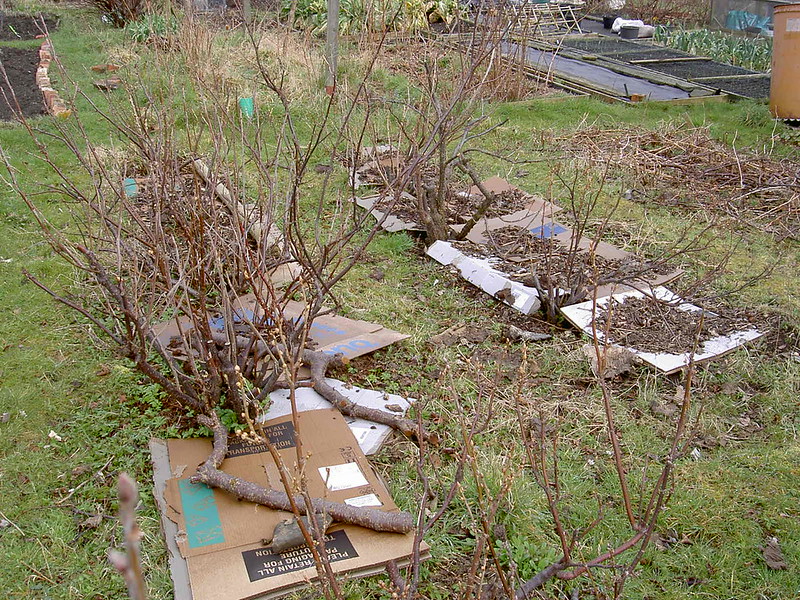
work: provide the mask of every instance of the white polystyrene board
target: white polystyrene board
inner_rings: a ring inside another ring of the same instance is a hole
[[[482,290],[495,297],[504,290],[510,293],[499,298],[506,304],[525,314],[530,314],[538,310],[541,305],[537,290],[512,280],[505,274],[494,268],[489,260],[467,256],[448,242],[440,240],[431,245],[426,252],[431,258],[442,264],[455,266],[463,278]]]
[[[703,311],[701,307],[684,301],[680,297],[661,285],[646,292],[641,290],[631,290],[599,298],[595,301],[589,301],[560,308],[561,313],[572,323],[584,331],[587,335],[592,336],[592,323],[596,307],[598,311],[606,307],[612,297],[619,302],[626,297],[642,297],[649,294],[662,301],[673,303],[677,309],[685,311]],[[698,363],[716,358],[764,335],[756,327],[713,338],[703,343],[694,357],[694,362]],[[692,362],[692,353],[690,349],[680,354],[645,352],[632,347],[625,347],[643,361],[668,374],[686,367]],[[603,333],[598,331],[597,338],[601,343],[605,340]]]
[[[394,394],[352,386],[336,379],[326,378],[328,383],[352,402],[359,405],[380,410],[392,415],[404,415],[415,399],[402,397]],[[382,444],[391,433],[391,427],[366,420],[345,417],[352,432],[365,455],[371,455],[377,452]],[[321,409],[329,409],[333,405],[310,387],[295,388],[295,401],[298,412]],[[288,389],[279,389],[270,393],[271,406],[258,421],[264,422],[292,413]],[[386,405],[395,405],[400,407],[400,413],[387,410]]]

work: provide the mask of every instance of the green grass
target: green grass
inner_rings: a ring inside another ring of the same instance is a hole
[[[171,598],[171,585],[151,491],[147,439],[180,433],[166,421],[165,399],[97,341],[90,327],[22,278],[27,268],[62,290],[77,285],[75,275],[52,255],[22,201],[5,185],[0,190],[0,259],[0,303],[0,413],[10,413],[10,422],[0,425],[0,511],[17,526],[0,529],[4,560],[0,566],[0,591],[4,598],[71,599],[124,597],[124,584],[106,563],[105,552],[121,542],[114,488],[116,473],[130,471],[140,483],[144,557],[152,598]],[[800,364],[784,355],[774,356],[768,343],[757,343],[698,370],[690,447],[700,450],[700,459],[681,458],[676,467],[674,493],[656,531],[666,543],[651,546],[625,590],[628,598],[792,598],[800,595],[800,485],[800,447],[796,438]],[[495,392],[494,420],[481,439],[475,462],[488,489],[497,490],[505,464],[515,465],[515,480],[496,520],[505,528],[509,546],[496,541],[503,562],[512,558],[521,574],[529,576],[558,556],[544,497],[527,470],[514,409],[515,367],[496,363],[497,339],[478,345],[431,346],[427,339],[452,325],[466,322],[498,332],[506,310],[490,299],[470,292],[451,272],[420,256],[417,243],[406,234],[378,234],[363,260],[335,292],[348,316],[376,321],[411,335],[411,339],[352,362],[342,376],[355,383],[419,398],[423,413],[449,444],[458,445],[460,418],[469,419],[477,407],[479,387],[490,387],[497,367],[504,369]],[[575,550],[588,559],[628,536],[604,431],[599,391],[589,383],[590,369],[580,349],[587,342],[570,331],[557,332],[553,340],[532,346],[521,399],[526,420],[542,409],[558,427],[564,515],[569,527],[583,527],[594,518],[599,501],[607,516]],[[628,126],[655,127],[666,120],[708,126],[715,139],[758,148],[771,145],[775,126],[761,103],[672,106],[650,103],[631,107],[578,98],[557,101],[539,100],[488,107],[493,123],[506,122],[482,141],[492,152],[528,154],[544,128],[568,133],[584,121],[612,128]],[[680,381],[639,367],[613,384],[614,406],[634,494],[648,458],[665,452],[674,423],[650,410],[651,401],[670,402]],[[735,295],[736,304],[758,310],[780,311],[796,323],[800,315],[798,245],[749,232],[719,286],[736,283],[781,252],[781,266],[768,278]],[[456,598],[475,541],[478,480],[469,473],[452,508],[428,538],[433,557],[425,567],[424,597]],[[64,8],[61,28],[52,37],[70,76],[102,108],[121,99],[92,89],[90,65],[105,61],[110,50],[130,44],[121,32],[108,29],[86,13]],[[413,510],[420,494],[414,443],[394,439],[373,460],[401,507]],[[622,230],[640,231],[643,250],[694,223],[692,214],[628,203],[615,214]],[[0,142],[29,192],[57,182],[34,156],[29,137],[18,125],[0,126]],[[120,140],[82,97],[75,98],[78,112],[94,139],[106,146],[120,146]],[[611,592],[610,573],[602,571],[594,579],[548,586],[550,596],[579,587],[584,598]],[[456,469],[452,456],[434,451],[427,469],[441,495]],[[142,73],[149,86],[179,107],[183,99],[166,96],[182,77],[153,67]],[[550,163],[525,165],[526,174],[511,180],[528,191],[546,192]],[[758,549],[768,536],[779,537],[790,570],[770,571]],[[372,579],[345,585],[347,598],[387,598]],[[705,256],[687,259],[687,271],[697,274],[726,250],[721,240]],[[67,222],[66,208],[55,196],[42,196],[44,212],[58,224]],[[477,161],[484,175],[507,174],[509,166],[487,157]],[[47,147],[55,161],[69,168],[73,160],[66,149],[51,141]],[[601,206],[607,207],[625,182],[625,175],[611,183]],[[312,98],[302,103],[308,128],[321,104]],[[381,71],[378,83],[401,87],[404,80]],[[106,517],[96,529],[80,525],[94,513]],[[197,115],[190,114],[175,125],[180,129],[196,127]],[[132,65],[147,63],[149,51],[138,47]],[[43,131],[53,130],[50,118],[33,120]],[[778,156],[791,156],[796,150],[777,144]],[[322,178],[314,178],[307,191],[312,197]],[[658,467],[651,458],[647,474],[654,477]],[[136,70],[127,66],[122,77],[134,78]],[[508,346],[512,358],[520,354],[519,346]],[[385,275],[379,280],[371,276],[378,267]],[[344,62],[346,73],[358,71]]]

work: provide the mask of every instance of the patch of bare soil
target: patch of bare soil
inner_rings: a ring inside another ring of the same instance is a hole
[[[492,259],[493,266],[513,280],[528,286],[544,289],[562,288],[568,290],[576,290],[589,284],[598,285],[614,282],[622,282],[646,275],[663,274],[670,272],[674,269],[666,263],[652,263],[635,259],[609,259],[582,251],[573,250],[555,241],[534,236],[524,229],[508,226],[491,232],[490,243],[483,245],[467,241],[452,242],[456,247],[464,253],[474,257]]]
[[[58,20],[52,16],[47,16],[37,17],[26,15],[13,15],[0,12],[0,41],[11,41],[35,39],[37,35],[43,34],[45,31],[52,32],[58,27]]]
[[[711,339],[751,327],[751,322],[744,316],[729,314],[715,314],[708,311],[684,311],[669,303],[657,300],[649,296],[639,297],[626,296],[621,302],[613,298],[608,306],[600,310],[595,321],[599,331],[604,331],[608,328],[610,340],[617,344],[647,352],[661,352],[679,354],[690,351],[698,339],[698,349],[702,351],[703,343]]]
[[[26,49],[3,47],[0,51],[0,62],[5,70],[7,81],[5,77],[0,77],[0,120],[16,120],[20,112],[25,117],[41,115],[46,113],[42,94],[36,83],[36,75],[39,59],[38,49]]]

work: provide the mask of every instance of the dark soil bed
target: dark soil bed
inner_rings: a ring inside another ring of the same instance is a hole
[[[9,89],[4,77],[0,79],[0,120],[13,120],[17,118],[18,113],[17,104],[21,110],[22,115],[26,117],[40,115],[46,113],[42,94],[36,83],[36,72],[39,60],[38,49],[22,49],[5,47],[0,49],[0,59],[12,88]]]
[[[603,56],[614,58],[625,61],[663,59],[682,58],[691,57],[692,55],[681,51],[657,47],[651,49],[643,50],[632,50],[628,49],[603,53]]]
[[[649,296],[639,297],[625,297],[622,301],[612,300],[611,305],[600,311],[596,320],[598,330],[605,331],[608,326],[610,340],[617,344],[647,352],[664,352],[674,354],[679,354],[690,351],[694,347],[695,339],[700,328],[698,351],[702,352],[704,342],[748,328],[752,325],[747,318],[731,315],[712,314],[707,311],[683,311],[668,303],[657,300]]]
[[[676,62],[658,63],[643,65],[650,69],[677,77],[686,79],[735,75],[753,74],[754,72],[743,68],[711,61],[689,61],[685,62]]]
[[[659,274],[671,272],[674,268],[664,263],[653,265],[634,259],[619,260],[596,256],[592,257],[588,252],[573,252],[565,246],[557,242],[532,236],[527,230],[511,226],[492,231],[490,244],[482,245],[468,241],[454,242],[453,245],[466,254],[477,258],[493,258],[492,263],[495,268],[504,273],[511,279],[530,287],[536,287],[537,282],[542,289],[560,288],[575,292],[585,289],[589,285],[603,285],[607,283],[624,281],[647,274]]]
[[[631,50],[644,49],[640,44],[633,42],[623,41],[616,38],[603,37],[597,38],[582,39],[578,38],[572,39],[565,39],[564,45],[568,47],[595,53],[603,54],[607,52],[617,52],[625,50]]]
[[[0,41],[25,40],[33,39],[38,35],[42,34],[43,30],[52,32],[57,28],[58,22],[56,18],[52,16],[44,16],[44,26],[41,18],[24,15],[11,15],[0,12]]]
[[[757,99],[768,98],[770,94],[770,84],[771,78],[767,75],[762,77],[752,78],[738,78],[720,79],[703,82],[704,84],[714,88],[718,88],[724,91],[750,98]]]

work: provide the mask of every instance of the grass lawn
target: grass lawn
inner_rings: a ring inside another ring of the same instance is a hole
[[[606,517],[576,547],[575,556],[588,560],[625,540],[627,528],[604,427],[601,396],[581,348],[587,340],[560,323],[551,340],[529,346],[526,372],[517,375],[521,346],[498,341],[508,310],[421,254],[421,243],[409,235],[379,233],[365,257],[335,291],[346,315],[374,321],[412,336],[408,340],[353,361],[341,376],[357,384],[419,398],[426,421],[451,445],[459,444],[461,418],[469,420],[478,408],[478,389],[491,390],[494,406],[491,425],[477,441],[475,466],[449,512],[428,538],[433,558],[426,566],[421,592],[427,599],[458,598],[479,529],[478,494],[499,490],[505,468],[515,476],[494,523],[503,533],[493,540],[503,563],[527,579],[556,559],[559,548],[543,493],[530,476],[515,412],[519,401],[526,420],[543,413],[557,430],[564,519],[569,530],[586,527],[602,503]],[[60,290],[79,290],[85,283],[53,253],[24,203],[9,185],[0,186],[0,413],[9,415],[0,426],[0,543],[0,594],[3,598],[100,599],[125,597],[125,584],[107,563],[106,550],[122,545],[115,492],[116,474],[126,470],[140,482],[144,564],[151,598],[172,598],[166,552],[150,487],[148,438],[181,435],[192,423],[174,423],[170,401],[117,356],[83,319],[52,300],[22,276],[27,269]],[[774,330],[763,340],[697,369],[689,450],[675,466],[671,497],[655,529],[658,536],[625,586],[625,598],[787,599],[800,597],[800,446],[797,435],[799,390],[800,248],[796,239],[783,239],[725,218],[714,226],[706,252],[679,258],[687,273],[677,287],[707,273],[736,242],[725,271],[706,288],[710,294],[733,290],[766,266],[774,269],[726,298],[737,309],[766,315]],[[542,99],[487,104],[482,109],[497,128],[480,142],[494,154],[512,154],[519,159],[549,155],[541,140],[592,125],[604,130],[655,129],[668,124],[708,128],[711,137],[740,151],[771,149],[775,159],[798,160],[790,131],[770,119],[765,105],[758,103],[608,105],[590,98]],[[63,97],[73,104],[91,138],[112,152],[126,152],[113,128],[90,105],[106,110],[107,98],[92,86],[91,64],[119,61],[123,78],[182,112],[173,125],[178,132],[195,132],[197,94],[190,88],[175,97],[185,78],[179,69],[159,72],[160,66],[185,59],[135,44],[85,9],[46,7],[63,19],[51,38],[71,80],[53,76]],[[643,471],[650,488],[677,418],[652,408],[670,404],[682,379],[640,366],[609,384],[632,491],[637,501]],[[629,249],[652,254],[685,229],[698,229],[710,215],[700,211],[622,199],[613,214],[607,238]],[[71,207],[46,188],[59,182],[39,157],[28,133],[18,123],[0,123],[0,144],[23,186],[57,227],[69,222]],[[417,445],[395,438],[373,460],[401,508],[414,511],[422,489],[416,469]],[[483,176],[502,175],[523,189],[566,202],[565,190],[552,183],[553,159],[516,166],[487,155],[475,162]],[[233,50],[243,48],[240,32],[221,29],[208,41],[210,70],[223,65],[232,96],[253,92],[253,67]],[[552,582],[543,590],[549,598],[613,598],[613,571],[602,569],[568,583]],[[610,174],[592,222],[596,224],[638,180],[634,166]],[[490,331],[485,342],[433,346],[428,338],[460,322]],[[292,80],[296,111],[310,128],[321,106],[309,93],[320,83],[314,78]],[[74,170],[74,156],[46,134],[56,127],[50,116],[31,120],[56,165]],[[434,451],[428,469],[440,495],[456,470],[452,456]],[[406,75],[379,68],[373,75],[376,89],[396,94],[412,85]],[[789,569],[774,570],[767,567],[760,549],[770,537],[778,537]],[[344,585],[347,598],[389,598],[373,578]],[[345,78],[357,76],[361,63],[355,48],[347,49],[340,65]],[[314,61],[314,52],[283,57],[294,66]],[[337,164],[334,182],[346,182],[345,169]],[[309,195],[319,188],[321,176],[309,182]],[[121,90],[110,95],[112,104],[126,98]]]

